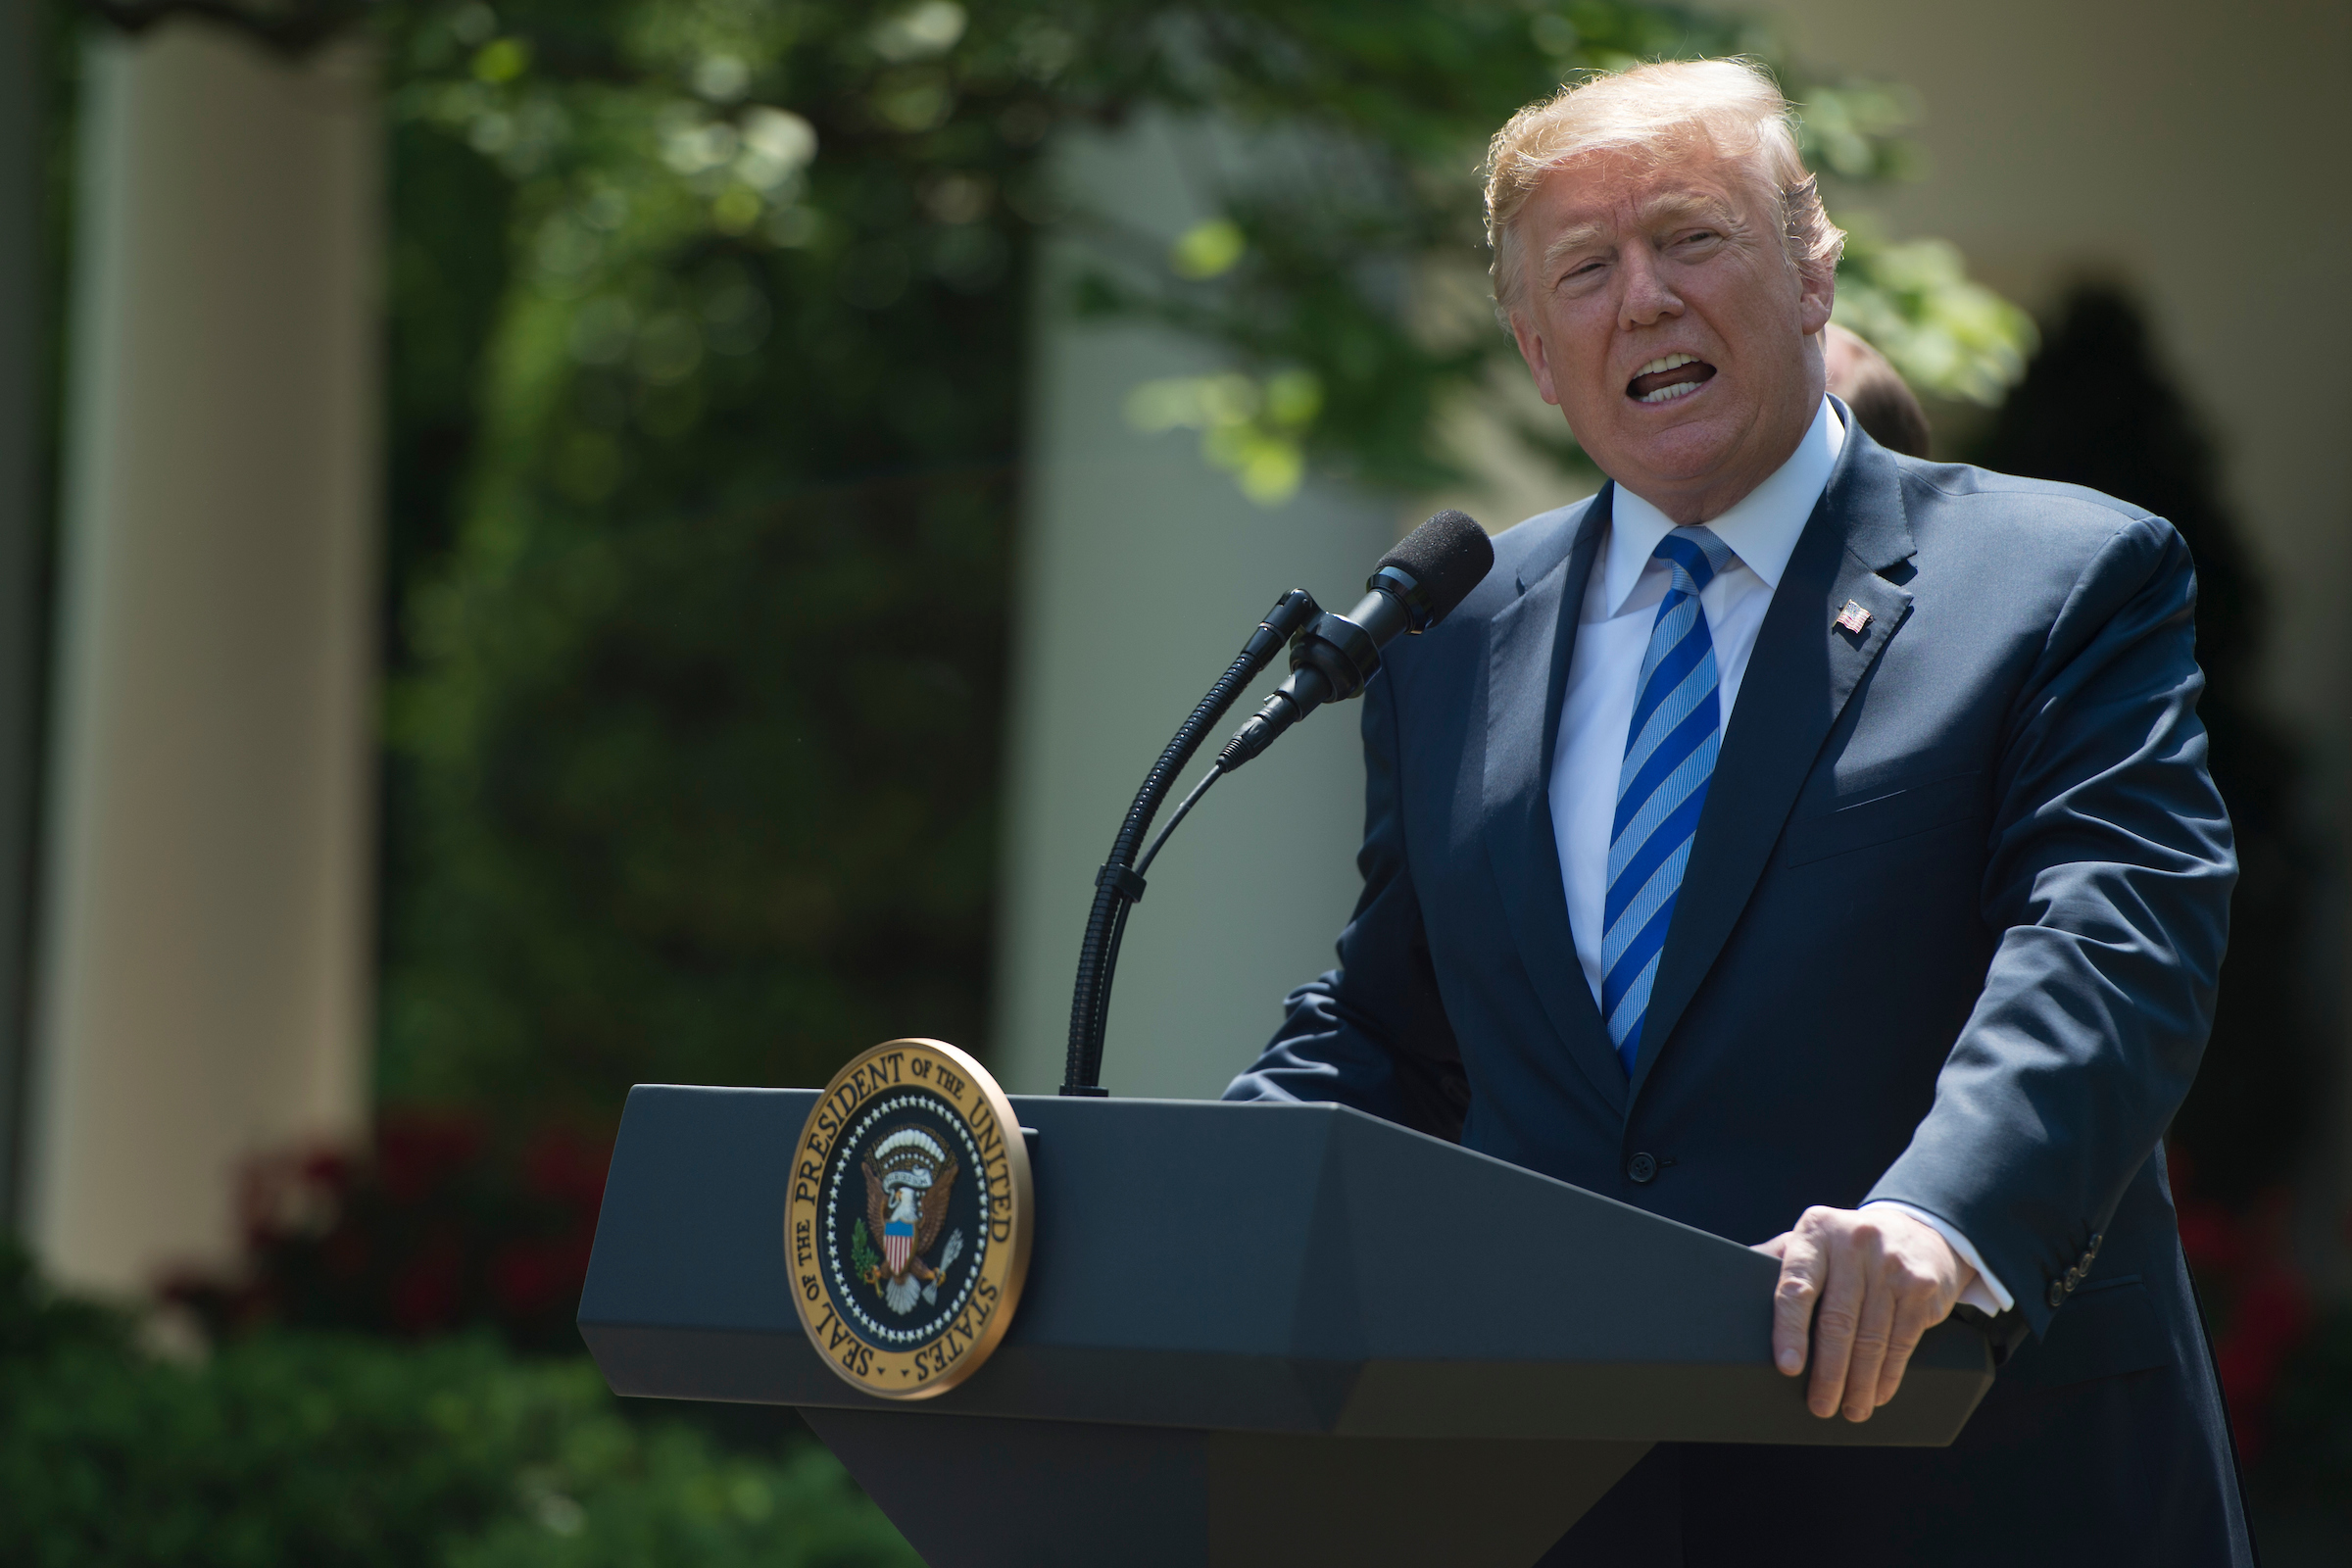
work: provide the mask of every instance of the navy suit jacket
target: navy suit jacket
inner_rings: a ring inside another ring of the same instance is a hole
[[[1630,1077],[1620,1064],[1573,949],[1547,786],[1581,602],[1607,523],[1611,490],[1500,534],[1493,572],[1446,624],[1392,647],[1362,710],[1368,793],[1360,903],[1338,943],[1341,966],[1292,995],[1280,1034],[1226,1097],[1339,1101],[1743,1243],[1787,1231],[1806,1206],[1900,1199],[1957,1226],[2019,1301],[1995,1340],[2016,1348],[1960,1446],[1934,1453],[1829,1449],[1686,1454],[1682,1481],[1722,1504],[1745,1486],[1837,1485],[1877,1468],[1911,1494],[1863,1560],[1938,1561],[1963,1550],[2016,1551],[2018,1518],[1940,1523],[1922,1495],[2037,1493],[2148,1540],[2150,1555],[2117,1557],[2127,1538],[2095,1537],[2108,1560],[2229,1562],[2244,1544],[2225,1425],[2179,1243],[2158,1142],[2194,1076],[2211,1018],[2235,869],[2230,823],[2206,768],[2189,554],[2169,523],[2096,492],[1896,457],[1848,420],[1845,448],[1779,583],[1725,734]],[[1705,1547],[1703,1520],[1687,1501],[1681,1520],[1691,1560],[1759,1561],[1753,1540]],[[2166,1478],[2182,1500],[2169,1514],[2148,1490]],[[1858,632],[1837,623],[1849,602],[1870,612]]]

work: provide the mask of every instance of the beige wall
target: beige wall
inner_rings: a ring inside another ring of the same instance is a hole
[[[135,1289],[164,1264],[224,1253],[236,1240],[233,1175],[245,1156],[300,1137],[351,1129],[363,1112],[367,1056],[377,418],[375,315],[377,121],[367,74],[351,55],[290,70],[233,35],[199,25],[168,25],[135,42],[109,37],[93,45],[82,121],[50,818],[26,1211],[32,1241],[55,1275],[80,1285]]]
[[[1872,0],[1781,0],[1764,8],[1783,21],[1802,60],[1911,83],[1924,97],[1930,172],[1922,182],[1851,203],[1882,211],[1899,234],[1939,233],[1961,246],[1974,271],[2031,307],[2050,304],[2070,278],[2089,274],[2123,279],[2148,304],[2163,349],[2224,449],[2230,487],[2273,594],[2271,688],[2279,710],[2325,740],[2338,776],[2352,753],[2352,616],[2343,612],[2352,565],[2352,381],[2336,371],[2352,354],[2352,7],[2329,0],[2264,0],[2225,9],[2121,0],[1976,0],[1964,5],[1893,5]]]

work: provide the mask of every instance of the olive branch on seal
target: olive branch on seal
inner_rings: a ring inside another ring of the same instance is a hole
[[[865,1220],[861,1217],[856,1222],[851,1241],[853,1265],[858,1277],[870,1288],[875,1286],[883,1271],[883,1259],[873,1246]]]

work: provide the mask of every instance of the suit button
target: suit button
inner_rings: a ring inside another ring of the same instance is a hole
[[[2063,1305],[2067,1298],[2066,1288],[2062,1282],[2053,1280],[2045,1298],[2049,1306],[2054,1309]]]
[[[1645,1152],[1635,1154],[1629,1162],[1626,1171],[1627,1176],[1636,1184],[1646,1184],[1654,1178],[1658,1169],[1658,1162],[1652,1154]]]

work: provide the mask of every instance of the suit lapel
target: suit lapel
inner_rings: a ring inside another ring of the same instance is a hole
[[[1606,485],[1589,506],[1567,556],[1538,578],[1491,621],[1482,816],[1488,851],[1525,970],[1569,1056],[1612,1106],[1623,1110],[1628,1086],[1576,956],[1547,794],[1578,614],[1599,544],[1607,532],[1614,487]]]
[[[1844,415],[1848,433],[1833,476],[1792,553],[1751,654],[1716,767],[1656,975],[1628,1096],[1636,1095],[1743,909],[1824,741],[1858,684],[1908,614],[1912,595],[1879,573],[1913,555],[1895,462]],[[1836,621],[1849,600],[1870,612],[1858,634]]]

